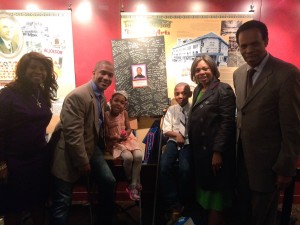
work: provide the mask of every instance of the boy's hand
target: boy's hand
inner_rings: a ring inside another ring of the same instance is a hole
[[[179,133],[176,135],[176,141],[178,146],[180,147],[184,145],[185,140],[183,136]]]

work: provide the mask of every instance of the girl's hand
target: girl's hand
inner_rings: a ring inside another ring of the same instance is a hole
[[[120,134],[120,140],[123,141],[127,139],[129,135],[126,130],[122,130]]]
[[[127,134],[126,130],[121,130],[120,136],[123,137],[127,136]]]
[[[220,152],[215,152],[213,153],[212,162],[212,168],[214,176],[216,176],[217,172],[221,169],[222,169],[223,162],[222,160],[222,156]]]

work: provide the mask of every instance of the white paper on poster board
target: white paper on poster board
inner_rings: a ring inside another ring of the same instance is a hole
[[[126,90],[129,96],[128,99],[129,104],[128,109],[129,116],[133,117],[148,116],[159,116],[163,114],[163,109],[167,108],[168,102],[167,91],[166,70],[165,51],[164,36],[155,36],[153,37],[138,38],[115,40],[112,41],[112,46],[117,90]]]

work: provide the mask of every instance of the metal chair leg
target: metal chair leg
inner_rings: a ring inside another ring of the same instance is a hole
[[[90,176],[87,176],[86,181],[87,190],[88,194],[89,208],[89,225],[93,225],[93,200],[91,181]]]
[[[156,210],[157,198],[159,182],[159,177],[160,163],[161,153],[162,143],[163,133],[162,126],[164,118],[164,115],[161,119],[160,124],[160,129],[159,144],[158,155],[156,173],[156,180],[154,194],[153,212],[152,223],[152,225],[155,225],[156,215]]]

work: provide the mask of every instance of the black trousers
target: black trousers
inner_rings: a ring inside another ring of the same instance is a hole
[[[238,142],[237,167],[238,178],[237,183],[237,204],[238,216],[239,224],[248,225],[276,225],[277,208],[278,206],[279,193],[276,189],[270,192],[259,192],[251,189],[249,185],[249,180],[243,152],[242,142],[240,139]]]

